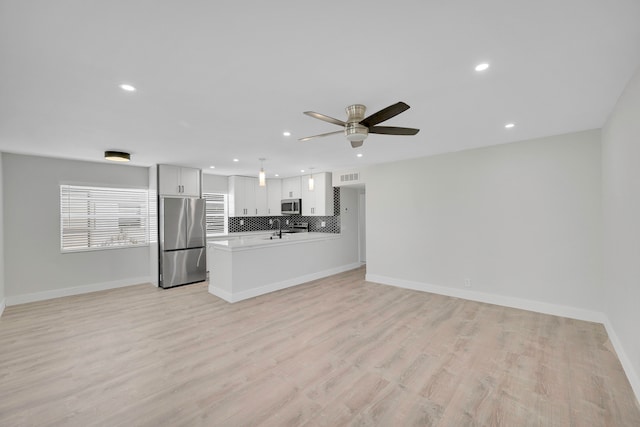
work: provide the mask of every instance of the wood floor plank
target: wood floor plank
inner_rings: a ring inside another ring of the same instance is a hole
[[[640,408],[602,325],[365,282],[362,268],[230,305],[208,293],[205,283],[164,290],[141,285],[8,307],[0,319],[0,425],[5,426],[255,426],[338,426],[342,425],[401,426],[640,426]]]

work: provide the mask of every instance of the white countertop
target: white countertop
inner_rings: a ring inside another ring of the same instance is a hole
[[[314,241],[336,239],[341,237],[341,234],[333,233],[320,233],[316,232],[283,234],[281,240],[277,237],[271,238],[263,232],[256,232],[251,234],[246,234],[238,238],[223,240],[211,241],[207,242],[207,246],[213,248],[231,251],[236,250],[259,248],[266,248],[271,246],[275,246],[297,244]]]

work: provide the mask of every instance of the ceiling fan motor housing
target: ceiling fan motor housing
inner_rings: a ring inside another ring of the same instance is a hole
[[[350,141],[363,141],[368,135],[368,128],[365,126],[358,123],[363,120],[365,116],[366,108],[363,104],[355,104],[350,106],[345,109],[347,113],[348,117],[347,123],[345,127],[345,136]]]

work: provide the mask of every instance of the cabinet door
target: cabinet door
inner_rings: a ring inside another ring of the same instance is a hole
[[[267,179],[267,215],[273,216],[277,216],[281,215],[282,186],[282,181],[279,179]]]
[[[283,191],[282,198],[284,199],[301,198],[301,177],[294,177],[292,178],[287,178],[283,180]]]
[[[333,199],[332,177],[330,173],[322,173],[314,176],[316,193],[315,204],[313,211],[313,215],[324,216],[334,216]]]
[[[301,214],[304,216],[313,216],[315,211],[316,203],[316,194],[317,190],[315,187],[315,183],[316,175],[314,175],[314,190],[309,190],[309,181],[310,175],[303,175],[301,178],[301,186],[302,210]]]
[[[158,169],[159,177],[159,194],[165,196],[178,196],[182,195],[180,191],[180,167],[168,165],[159,165]]]
[[[228,213],[229,217],[243,216],[244,202],[244,183],[239,176],[230,176],[228,179]]]
[[[259,186],[259,182],[257,179],[255,182],[256,206],[256,216],[268,216],[268,211],[267,200],[268,196],[267,192],[269,183],[268,183],[263,187]]]
[[[182,195],[189,197],[200,197],[200,192],[201,172],[199,169],[189,168],[180,168],[180,185],[182,185]]]
[[[258,185],[257,178],[243,177],[244,181],[244,198],[245,212],[244,216],[257,216],[256,189]]]

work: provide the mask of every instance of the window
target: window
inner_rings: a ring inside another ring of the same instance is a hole
[[[68,252],[127,247],[147,246],[149,239],[149,209],[148,190],[66,185],[60,185],[61,248],[62,252]]]
[[[228,228],[227,195],[222,193],[203,193],[203,197],[206,201],[206,231],[208,236],[223,234],[227,234]]]

